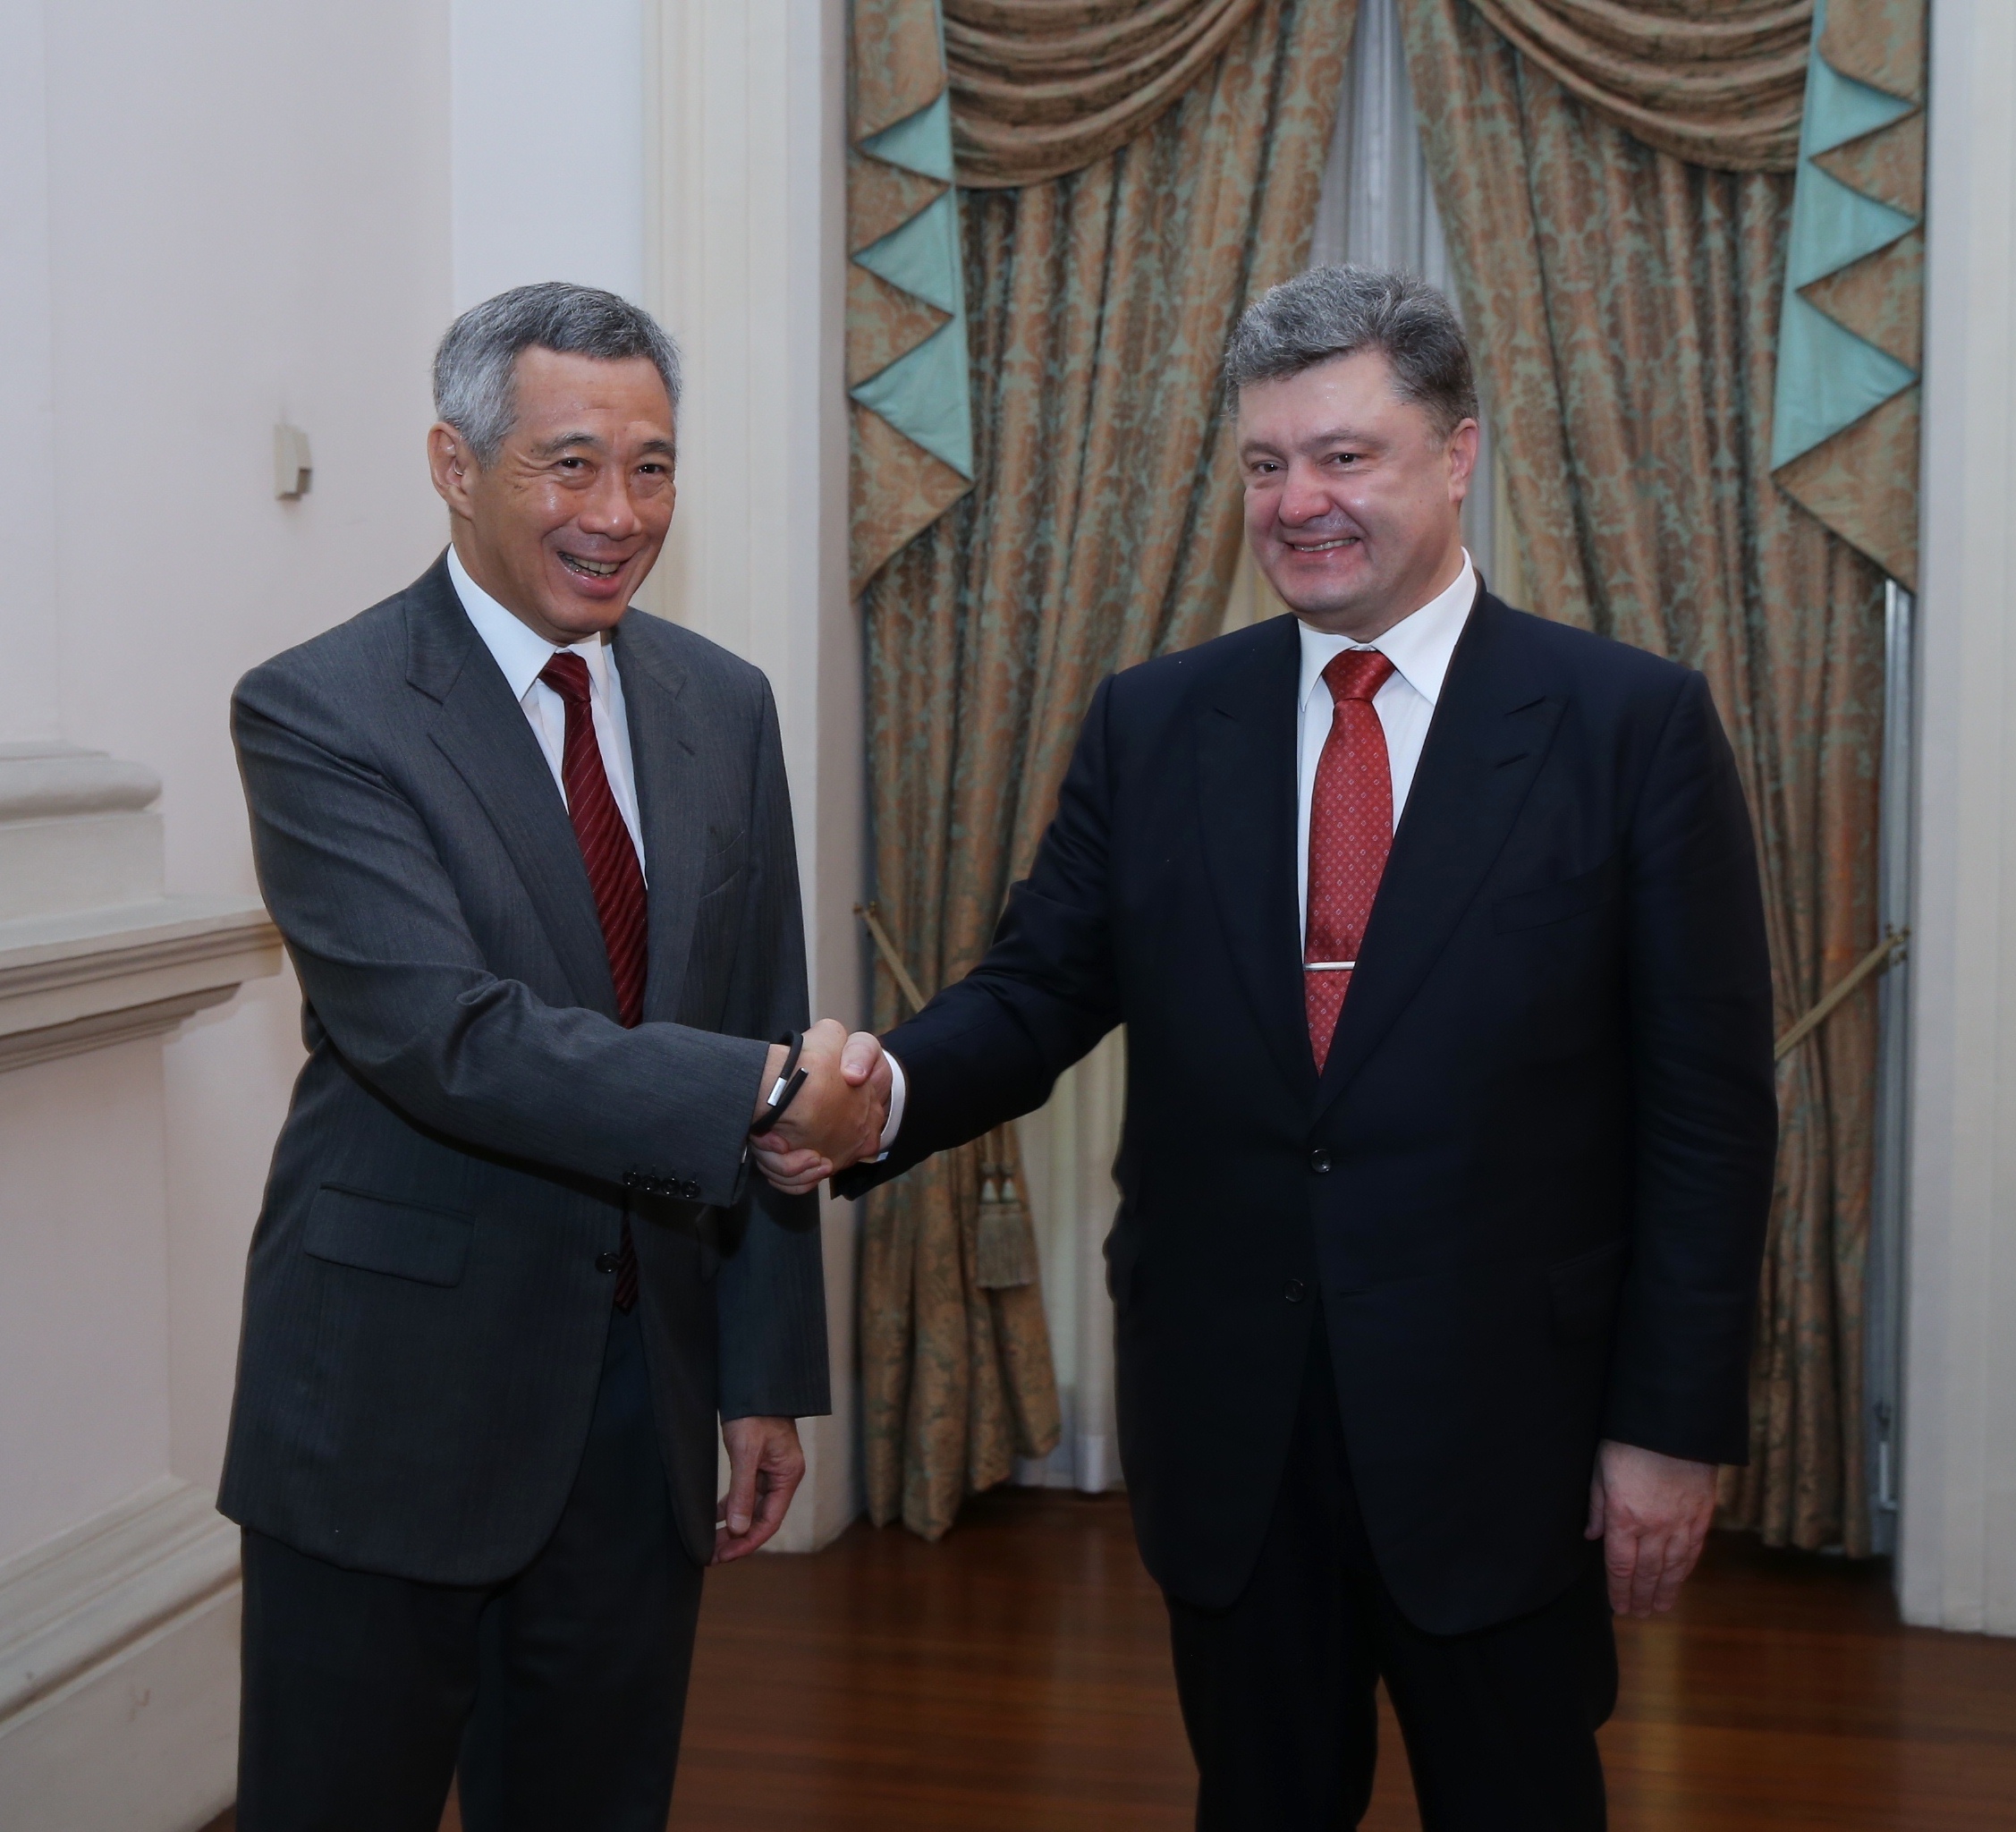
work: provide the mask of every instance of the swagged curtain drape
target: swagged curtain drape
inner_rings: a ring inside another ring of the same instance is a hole
[[[1470,0],[1477,14],[1524,58],[1580,101],[1650,146],[1685,160],[1727,171],[1789,170],[1797,153],[1813,0]]]
[[[1512,516],[1535,608],[1701,667],[1728,725],[1758,828],[1781,1030],[1813,1005],[1876,940],[1876,852],[1883,656],[1880,572],[1773,482],[1771,405],[1810,3],[1702,7],[1693,0],[1657,0],[1634,10],[1589,0],[1402,0],[1414,92],[1494,427],[1503,440]],[[1864,991],[1780,1065],[1782,1143],[1753,1367],[1751,1467],[1725,1474],[1724,1518],[1774,1542],[1868,1550],[1860,1395],[1876,1039],[1874,997]],[[1703,55],[1663,90],[1622,68],[1628,31],[1655,64],[1683,39]],[[1590,27],[1580,53],[1563,47],[1568,19]]]
[[[983,954],[1011,881],[1027,871],[1086,702],[1105,673],[1211,634],[1222,613],[1240,539],[1215,379],[1227,335],[1247,301],[1303,263],[1355,0],[1183,0],[1133,8],[1102,0],[948,0],[944,12],[954,136],[964,216],[964,293],[975,403],[973,490],[878,572],[864,594],[877,895],[914,978],[928,990],[961,975]],[[937,1158],[869,1198],[864,1226],[860,1324],[867,1472],[870,1515],[937,1538],[967,1495],[1006,1479],[1015,1454],[1041,1455],[1055,1438],[1056,1409],[1038,1288],[978,1283],[978,1146]],[[877,1022],[900,1014],[894,976],[878,969]]]

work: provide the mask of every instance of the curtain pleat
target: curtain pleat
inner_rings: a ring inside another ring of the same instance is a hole
[[[1216,383],[1226,336],[1246,302],[1303,263],[1350,33],[1354,0],[1262,0],[1206,76],[1122,148],[1056,182],[964,196],[967,301],[975,394],[975,489],[878,574],[865,596],[869,737],[877,896],[917,980],[928,988],[961,975],[983,954],[1011,881],[1027,871],[1091,690],[1106,673],[1216,632],[1238,554],[1239,495]],[[972,1148],[943,1155],[870,1198],[865,1224],[860,1315],[867,1470],[870,1514],[936,1538],[950,1525],[964,1496],[1007,1478],[1014,1455],[1044,1455],[1056,1439],[1056,1405],[1038,1287],[983,1288],[975,1280],[978,1158]],[[894,980],[877,971],[877,1022],[898,1015]]]
[[[1770,408],[1792,182],[1786,174],[1709,170],[1658,150],[1585,108],[1461,0],[1402,0],[1412,80],[1459,290],[1504,462],[1523,570],[1540,611],[1681,660],[1706,672],[1733,743],[1758,831],[1781,1030],[1815,1003],[1874,942],[1883,654],[1881,574],[1772,483]],[[1861,1421],[1863,1289],[1868,1226],[1876,1029],[1874,988],[1859,993],[1780,1069],[1783,1146],[1765,1269],[1753,1374],[1752,1464],[1724,1480],[1725,1519],[1758,1529],[1769,1543],[1868,1550]]]

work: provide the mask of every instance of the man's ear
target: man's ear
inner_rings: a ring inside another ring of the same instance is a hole
[[[1476,419],[1464,419],[1450,434],[1445,448],[1450,463],[1450,475],[1453,501],[1461,502],[1465,498],[1475,478],[1475,471],[1479,450],[1480,428]]]
[[[474,454],[462,434],[447,422],[436,421],[428,431],[428,464],[433,486],[453,512],[467,518],[473,514],[469,493],[479,467]]]

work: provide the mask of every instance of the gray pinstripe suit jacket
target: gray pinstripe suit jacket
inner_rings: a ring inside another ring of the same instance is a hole
[[[409,589],[249,674],[233,696],[233,727],[262,889],[301,979],[307,1050],[250,1248],[238,1382],[219,1506],[239,1522],[343,1565],[447,1584],[494,1582],[527,1565],[558,1521],[587,1436],[611,1310],[611,1277],[596,1268],[631,1215],[654,1404],[682,1539],[698,1560],[713,1548],[716,1416],[817,1414],[829,1406],[823,1285],[815,1199],[779,1198],[741,1165],[768,1038],[808,1021],[803,938],[790,811],[775,707],[764,675],[694,633],[632,610],[616,632],[648,873],[648,975],[642,1025],[622,1029],[590,887],[563,803],[529,725],[438,563]]]

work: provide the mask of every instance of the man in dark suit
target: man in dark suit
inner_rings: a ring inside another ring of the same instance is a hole
[[[302,985],[307,1051],[250,1249],[239,1378],[219,1506],[245,1528],[241,1831],[433,1832],[455,1772],[467,1827],[662,1829],[666,1819],[703,1566],[747,1554],[775,1533],[804,1468],[792,1420],[827,1409],[827,1358],[817,1207],[747,1176],[747,1147],[800,1063],[808,1073],[778,1132],[842,1163],[879,1141],[888,1079],[839,1073],[843,1030],[829,1021],[792,1047],[808,1001],[792,833],[775,710],[763,674],[688,631],[625,609],[660,551],[673,512],[677,352],[649,316],[605,293],[549,284],[504,294],[459,318],[437,354],[431,471],[451,514],[452,548],[408,589],[247,675],[233,707],[260,883]],[[733,1467],[718,1520],[713,1497],[719,1419]]]
[[[900,1065],[894,1151],[841,1182],[850,1194],[1042,1102],[1059,1072],[1124,1022],[1129,1081],[1118,1216],[1108,1243],[1122,1458],[1143,1558],[1167,1594],[1181,1704],[1200,1772],[1199,1826],[1285,1831],[1357,1824],[1370,1792],[1378,1678],[1394,1701],[1428,1828],[1598,1828],[1605,1805],[1594,1733],[1614,1702],[1611,1611],[1666,1608],[1698,1554],[1715,1500],[1715,1465],[1745,1456],[1747,1352],[1775,1149],[1768,967],[1750,830],[1731,753],[1698,674],[1511,608],[1486,592],[1460,542],[1478,436],[1468,352],[1447,301],[1416,280],[1348,268],[1309,272],[1251,307],[1227,354],[1252,554],[1295,613],[1111,677],[1096,692],[1050,827],[983,963],[883,1040]],[[780,1147],[767,1167],[788,1188],[821,1165]]]

